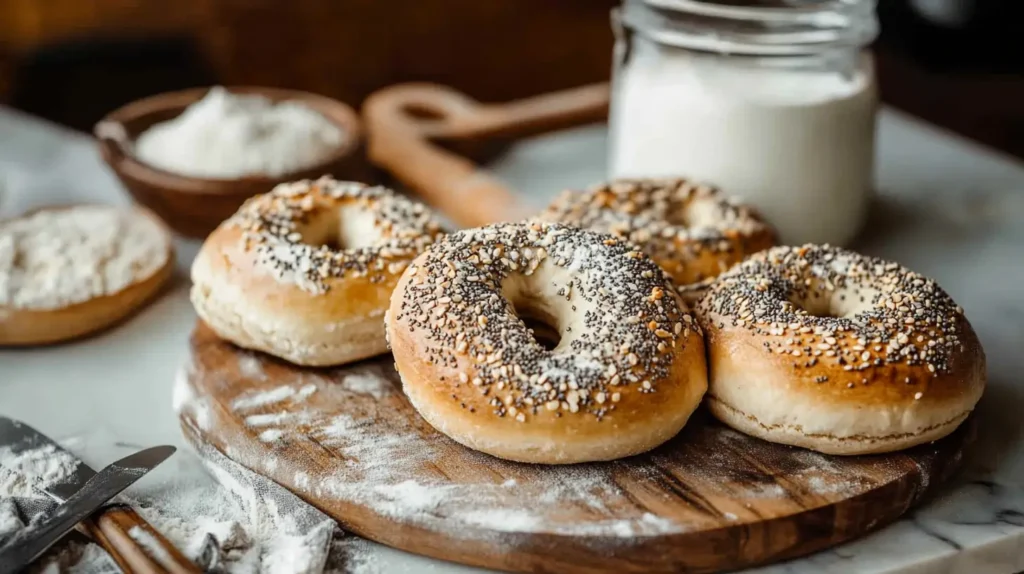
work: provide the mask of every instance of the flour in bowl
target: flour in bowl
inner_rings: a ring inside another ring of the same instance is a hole
[[[141,134],[135,142],[135,154],[143,161],[155,167],[181,175],[217,179],[229,179],[250,176],[276,177],[315,166],[325,161],[346,142],[348,135],[337,125],[312,108],[297,101],[274,102],[264,96],[248,94],[234,94],[220,87],[214,87],[204,98],[190,106],[176,118],[153,126]]]

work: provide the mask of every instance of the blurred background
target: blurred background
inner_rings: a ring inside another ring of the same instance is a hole
[[[418,80],[446,83],[482,100],[506,100],[605,79],[611,71],[612,39],[608,15],[616,0],[0,0],[0,102],[77,129],[87,130],[108,111],[139,97],[173,89],[214,84],[275,86],[310,90],[357,105],[373,90],[396,82]],[[1020,29],[1021,2],[1014,0],[879,0],[882,33],[875,47],[883,100],[926,120],[1024,158],[1024,34]]]

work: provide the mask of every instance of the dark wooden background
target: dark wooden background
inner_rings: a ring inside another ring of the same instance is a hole
[[[0,0],[0,101],[78,129],[87,129],[105,112],[132,99],[162,91],[212,83],[265,85],[306,89],[357,104],[372,90],[397,82],[419,80],[447,83],[482,100],[505,100],[604,79],[610,72],[612,38],[607,17],[616,0],[173,0]],[[882,0],[879,8],[884,30],[876,49],[883,100],[913,114],[1024,158],[1024,41],[1016,26],[1021,3],[1014,0],[980,0],[972,21],[962,29],[946,29],[918,17],[904,0]]]

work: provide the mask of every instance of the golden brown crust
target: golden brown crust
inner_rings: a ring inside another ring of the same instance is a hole
[[[15,259],[6,261],[7,267],[1,270],[0,283],[21,288],[21,300],[12,301],[7,293],[9,304],[0,304],[0,346],[27,346],[60,343],[75,340],[107,329],[135,313],[156,296],[174,274],[175,256],[171,235],[164,223],[147,209],[137,206],[126,209],[100,205],[79,204],[39,209],[3,223],[27,226],[12,234]],[[22,248],[30,251],[39,245],[54,245],[53,240],[31,240],[36,232],[58,236],[65,232],[71,235],[53,239],[73,243],[80,247],[96,240],[91,246],[94,251],[84,253],[85,260],[74,260],[74,246],[66,245],[71,251],[71,261],[60,259],[61,265],[78,265],[85,273],[58,271],[55,278],[52,266],[41,273],[42,282],[33,283],[30,275],[37,270],[32,262],[39,254],[19,252]],[[118,257],[122,258],[120,267],[114,265],[114,272],[121,274],[112,282],[106,274]],[[145,244],[134,251],[127,249],[126,242],[132,240]],[[10,275],[20,271],[23,275],[17,279]],[[19,258],[28,268],[19,269]]]
[[[172,276],[175,262],[173,250],[168,248],[167,262],[156,273],[114,294],[99,297],[63,308],[42,310],[0,308],[0,346],[27,346],[59,343],[74,340],[99,332],[116,324],[138,311],[157,294]]]
[[[504,458],[525,462],[564,463],[613,459],[649,450],[677,433],[697,405],[707,386],[702,335],[669,289],[657,289],[656,299],[646,297],[665,281],[659,270],[640,254],[626,258],[628,249],[609,237],[553,225],[534,224],[535,230],[521,224],[461,232],[434,246],[414,262],[399,281],[391,301],[387,322],[392,350],[407,393],[415,407],[433,426],[462,444]],[[502,301],[506,296],[517,309],[521,302],[515,294],[518,280],[526,281],[554,317],[563,340],[548,352],[526,337],[523,324]],[[494,252],[494,244],[518,253],[531,252],[543,243],[547,254],[543,259],[515,257],[516,270],[508,269],[509,262],[469,264],[474,255]],[[643,304],[605,304],[598,289],[618,292],[624,279],[641,286]],[[629,267],[615,273],[605,266],[620,260]],[[466,303],[467,322],[458,310],[439,307]],[[551,283],[573,286],[559,291],[543,291]],[[435,289],[436,280],[450,280],[452,286]],[[628,315],[639,310],[646,314],[641,322]],[[627,350],[619,348],[628,339],[634,342]]]
[[[775,245],[775,232],[752,208],[735,202],[713,187],[695,184],[684,179],[619,179],[583,192],[566,190],[539,217],[544,220],[554,221],[587,228],[632,241],[638,245],[681,286],[687,286],[718,275],[751,254]]]
[[[424,247],[443,233],[440,226],[426,208],[393,194],[390,190],[324,178],[315,182],[304,181],[280,186],[270,193],[252,199],[208,237],[194,263],[192,300],[198,314],[218,335],[242,347],[260,350],[297,364],[315,366],[342,364],[386,352],[383,318],[392,289],[408,263]],[[354,236],[357,246],[333,247],[346,232]]]
[[[969,324],[963,324],[964,352],[954,355],[949,371],[932,374],[924,364],[889,363],[862,370],[843,371],[842,366],[820,361],[809,367],[805,358],[766,352],[765,342],[772,346],[778,336],[786,340],[786,336],[757,335],[733,326],[717,327],[725,322],[717,315],[709,315],[701,321],[704,326],[710,365],[734,364],[742,371],[746,365],[757,364],[756,372],[770,371],[784,377],[788,383],[787,392],[801,394],[825,407],[853,403],[865,407],[920,404],[926,406],[960,401],[965,395],[972,396],[978,394],[984,385],[985,359],[976,335]],[[857,344],[855,336],[847,335],[837,341],[837,346],[853,346]]]
[[[752,436],[772,442],[777,442],[809,449],[832,455],[865,455],[892,452],[931,442],[942,438],[956,430],[970,414],[970,410],[955,415],[951,418],[911,432],[893,433],[882,435],[868,435],[840,436],[827,432],[809,433],[801,425],[766,424],[754,417],[713,396],[708,395],[706,404],[713,415],[733,428]]]
[[[197,258],[202,258],[202,265],[210,275],[204,282],[230,282],[250,302],[264,308],[265,312],[300,316],[327,324],[385,309],[400,274],[399,268],[393,268],[397,273],[385,268],[372,275],[348,274],[344,276],[324,279],[325,290],[330,296],[313,295],[295,283],[282,282],[269,270],[259,264],[257,251],[244,248],[243,233],[238,227],[222,226],[213,232],[206,240]]]
[[[937,439],[954,430],[978,402],[985,386],[985,357],[977,336],[959,307],[930,280],[887,262],[828,247],[805,246],[801,248],[779,247],[760,254],[719,278],[698,306],[698,315],[707,335],[712,411],[726,423],[762,438],[839,454],[858,454],[891,450]],[[813,315],[806,307],[825,315]]]
[[[416,350],[427,347],[420,334],[407,332],[401,324],[393,323],[390,328],[392,349],[405,391],[421,415],[437,429],[465,446],[516,462],[564,464],[622,458],[648,451],[674,436],[697,407],[706,389],[706,372],[702,341],[697,335],[672,357],[672,371],[668,378],[680,383],[659,386],[656,393],[641,393],[636,386],[623,386],[617,391],[621,396],[616,409],[599,420],[595,417],[570,418],[555,411],[540,408],[529,424],[522,424],[512,417],[494,417],[487,397],[466,391],[465,386],[455,385],[459,373],[464,372],[471,378],[479,375],[471,361],[463,360],[453,368],[428,363],[427,358]]]

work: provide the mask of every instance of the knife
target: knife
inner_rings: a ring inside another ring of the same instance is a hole
[[[106,467],[89,480],[84,486],[51,514],[18,533],[0,552],[0,572],[18,572],[25,568],[67,533],[114,497],[173,454],[176,449],[170,446],[158,446],[141,451],[123,458]]]
[[[151,573],[194,574],[202,571],[196,566],[131,508],[125,505],[111,505],[97,513],[93,518],[83,522],[82,526],[111,556],[125,572]],[[40,488],[56,502],[63,504],[84,486],[97,472],[45,435],[25,423],[0,416],[0,445],[10,448],[16,454],[29,450],[50,446],[74,460],[75,469],[59,482]],[[139,531],[148,536],[148,542],[153,542],[161,548],[154,548],[138,542]]]

